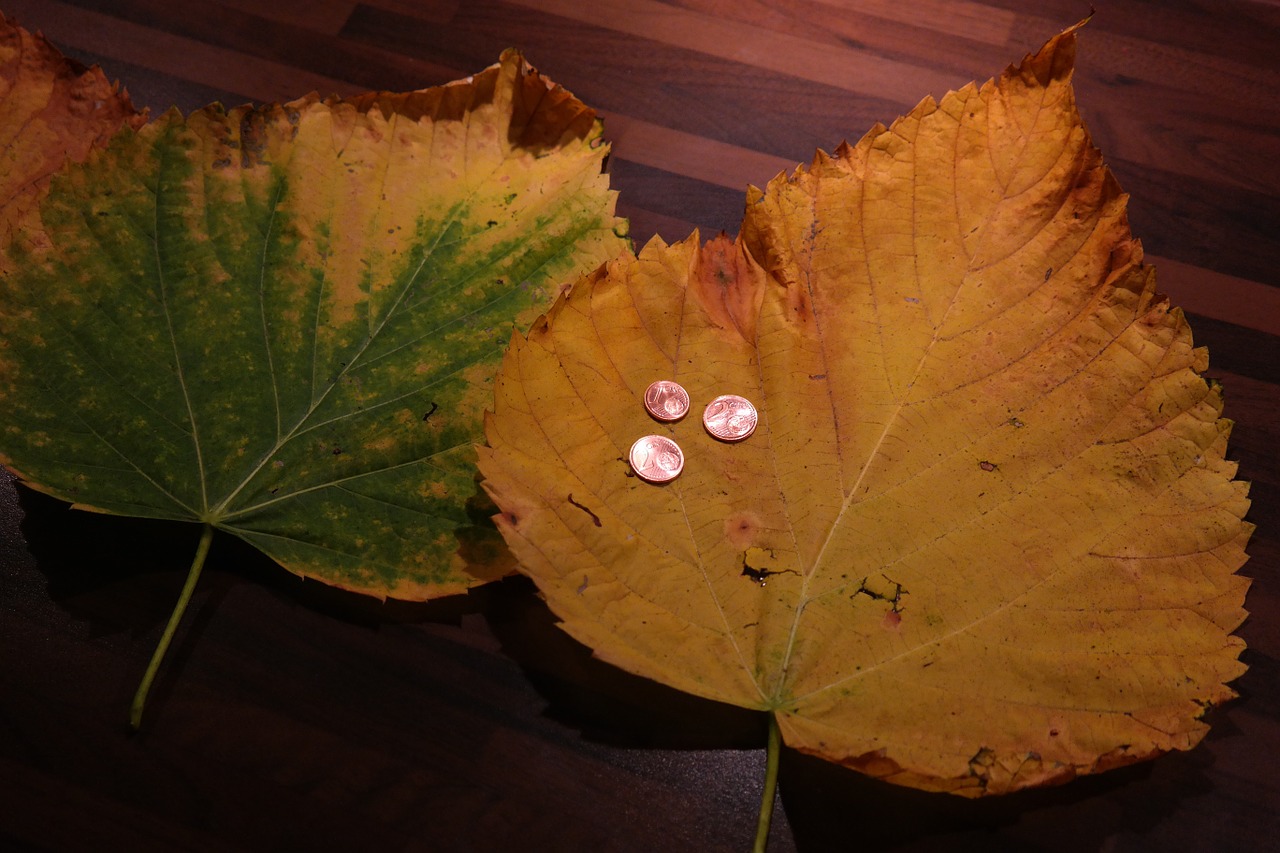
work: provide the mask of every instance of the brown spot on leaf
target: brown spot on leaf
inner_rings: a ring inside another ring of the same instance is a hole
[[[746,341],[755,342],[757,320],[765,289],[765,273],[746,251],[742,244],[722,234],[703,246],[695,261],[689,284],[690,289],[713,323],[722,328],[737,331]]]
[[[589,516],[596,527],[602,527],[602,522],[598,515],[587,506],[574,499],[571,492],[567,497],[568,503],[581,510]]]
[[[757,514],[750,510],[741,510],[730,515],[724,522],[724,533],[726,538],[735,550],[744,551],[755,543],[760,531],[761,522]]]
[[[902,773],[902,767],[895,761],[887,757],[887,749],[881,748],[877,750],[867,752],[844,759],[841,763],[874,778],[883,778],[897,776]]]

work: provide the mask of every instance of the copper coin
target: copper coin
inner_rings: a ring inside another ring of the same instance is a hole
[[[684,462],[683,454],[679,446],[672,440],[666,437],[657,435],[648,435],[639,439],[632,445],[629,455],[630,464],[635,473],[644,480],[655,483],[664,483],[674,479],[681,473]]]
[[[724,441],[734,442],[743,440],[752,434],[758,422],[758,414],[754,406],[746,399],[737,395],[721,395],[712,400],[703,412],[703,423],[708,432],[715,437]]]
[[[689,395],[683,387],[673,381],[659,380],[649,385],[644,394],[645,407],[653,417],[661,421],[668,422],[677,421],[686,415],[690,407]]]

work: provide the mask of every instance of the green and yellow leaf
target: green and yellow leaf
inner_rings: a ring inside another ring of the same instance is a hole
[[[511,562],[478,499],[473,451],[503,348],[511,334],[545,310],[563,281],[595,267],[627,245],[601,165],[605,153],[599,121],[582,104],[508,52],[499,64],[465,81],[405,95],[377,94],[345,102],[306,98],[280,106],[174,113],[114,138],[106,150],[56,176],[38,212],[5,249],[15,270],[0,286],[0,459],[30,485],[90,510],[206,523],[247,540],[293,572],[368,594],[416,599],[456,592],[508,570]]]

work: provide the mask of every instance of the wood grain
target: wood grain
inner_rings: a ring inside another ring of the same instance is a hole
[[[763,722],[755,715],[693,699],[608,668],[561,634],[526,582],[514,580],[434,605],[379,604],[291,578],[251,551],[220,540],[139,736],[124,733],[127,702],[180,587],[196,531],[78,513],[3,480],[0,502],[0,848],[88,850],[744,850],[752,833],[762,765]],[[921,98],[989,77],[1089,11],[1077,0],[920,0],[475,0],[10,0],[0,8],[84,62],[100,64],[152,112],[203,105],[436,85],[479,70],[510,46],[605,115],[612,181],[637,242],[737,230],[745,190],[908,110]],[[1280,3],[1237,0],[1095,0],[1097,14],[1082,33],[1076,85],[1082,115],[1130,199],[1130,218],[1166,291],[1187,310],[1236,423],[1230,454],[1252,485],[1251,591],[1240,699],[1212,713],[1213,732],[1198,749],[1053,789],[975,803],[894,788],[806,757],[786,753],[771,850],[1275,850],[1280,817],[1280,482],[1280,109]]]

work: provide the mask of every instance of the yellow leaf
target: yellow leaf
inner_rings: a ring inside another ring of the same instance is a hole
[[[1075,44],[1074,27],[994,81],[923,102],[907,116],[750,194],[740,239],[654,244],[584,279],[507,352],[479,463],[508,543],[568,632],[617,666],[709,698],[775,713],[788,745],[898,783],[973,796],[1056,782],[1194,745],[1205,733],[1204,711],[1229,697],[1243,642],[1230,634],[1243,618],[1247,490],[1224,455],[1230,425],[1181,312],[1161,297],[1126,222],[1125,200],[1079,120],[1070,83]],[[684,449],[684,473],[664,486],[635,477],[626,460],[631,443],[648,433],[669,436]],[[719,394],[741,394],[757,406],[760,425],[744,442],[719,442],[702,429],[701,408]],[[648,417],[641,399],[658,378],[678,381],[694,401],[690,416],[669,425]]]

